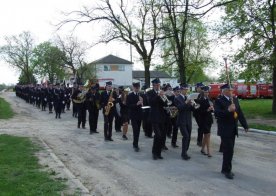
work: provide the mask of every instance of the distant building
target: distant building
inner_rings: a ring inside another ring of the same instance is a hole
[[[132,72],[133,62],[117,57],[113,55],[109,55],[97,60],[90,63],[90,65],[95,66],[96,74],[98,80],[101,87],[105,86],[105,82],[110,81],[115,84],[119,86],[131,86],[132,84]]]
[[[178,85],[178,81],[177,78],[174,78],[169,75],[165,72],[161,71],[150,71],[150,81],[154,79],[155,78],[159,78],[161,82],[161,85],[166,83],[170,83],[172,87],[174,87]],[[132,71],[133,81],[136,82],[140,82],[142,87],[145,83],[145,76],[144,71]]]

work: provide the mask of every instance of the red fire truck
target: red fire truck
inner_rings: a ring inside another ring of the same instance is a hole
[[[258,97],[263,98],[272,98],[273,96],[273,91],[272,84],[257,84],[258,93]]]
[[[249,84],[239,83],[235,83],[233,87],[234,89],[234,91],[237,97],[243,99],[252,98],[256,98],[258,97],[258,93],[257,84],[247,83]]]

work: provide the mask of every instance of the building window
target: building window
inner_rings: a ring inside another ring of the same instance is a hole
[[[104,71],[125,71],[125,66],[123,65],[104,65]]]

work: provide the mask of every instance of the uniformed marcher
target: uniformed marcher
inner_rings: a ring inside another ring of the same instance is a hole
[[[213,103],[209,98],[209,92],[210,88],[208,86],[205,86],[201,87],[202,91],[205,94],[199,98],[198,98],[197,102],[200,106],[198,110],[199,110],[199,128],[201,133],[202,131],[203,135],[201,152],[203,155],[207,155],[209,158],[212,157],[211,152],[210,145],[211,127],[213,123],[213,120],[212,113],[214,110]],[[206,154],[205,148],[206,147],[207,152]]]
[[[217,119],[218,127],[219,134],[221,137],[223,148],[223,160],[221,173],[225,175],[225,177],[229,179],[233,179],[234,175],[232,171],[232,161],[234,150],[235,141],[235,137],[238,136],[238,121],[240,122],[246,133],[248,130],[248,125],[246,120],[241,109],[237,98],[232,95],[232,87],[228,84],[224,84],[226,85],[221,86],[222,91],[222,95],[215,102],[214,109],[215,107],[215,115]]]
[[[157,77],[156,79],[152,80],[153,89],[147,92],[147,96],[150,108],[149,119],[152,125],[152,128],[155,135],[154,136],[152,151],[153,159],[155,160],[164,158],[161,155],[162,148],[164,143],[163,139],[166,137],[165,125],[166,113],[164,109],[167,105],[167,101],[164,98],[165,94],[163,90],[160,89],[160,81]]]
[[[105,141],[113,141],[112,136],[112,126],[116,108],[115,108],[117,96],[116,92],[112,90],[112,82],[110,81],[108,82],[106,82],[106,90],[101,93],[100,102],[101,108],[103,108],[104,124],[104,133]]]
[[[143,116],[143,112],[141,107],[143,106],[143,99],[140,94],[140,84],[138,81],[137,83],[133,83],[133,92],[130,93],[127,97],[126,103],[128,107],[129,113],[129,118],[130,118],[133,131],[133,147],[136,152],[138,152],[140,149],[138,144],[139,140],[140,130]]]
[[[115,131],[118,132],[122,132],[121,128],[122,126],[122,120],[120,112],[118,109],[120,107],[117,107],[117,106],[119,103],[121,99],[121,96],[123,92],[124,88],[123,86],[119,86],[118,88],[114,88],[114,92],[115,91],[117,95],[117,99],[116,101],[117,105],[115,106],[116,109],[114,114],[115,122],[114,121],[115,127]]]
[[[88,93],[86,95],[86,99],[87,107],[89,114],[89,118],[90,134],[96,133],[100,133],[97,130],[98,118],[100,106],[100,95],[97,90],[98,90],[96,85],[94,86],[92,86]]]
[[[193,112],[193,115],[198,126],[198,128],[197,133],[198,131],[197,140],[197,145],[201,147],[202,145],[203,131],[202,133],[199,127],[199,122],[200,114],[199,109],[195,109]],[[200,82],[196,84],[195,89],[196,87],[196,92],[199,93],[200,93],[197,99],[193,100],[196,102],[197,102],[198,98],[199,100],[202,95],[202,91],[201,88],[205,85],[201,82]]]
[[[175,117],[171,118],[172,126],[172,133],[171,146],[174,148],[178,148],[179,146],[177,144],[178,127],[177,120],[177,114]],[[174,94],[173,99],[173,104],[175,107],[175,98],[180,94],[180,90],[178,86],[177,86],[174,88],[173,89]]]
[[[193,108],[191,100],[188,100],[187,97],[187,93],[189,89],[189,86],[186,84],[182,84],[180,87],[180,89],[181,93],[175,99],[175,104],[178,110],[178,114],[177,123],[179,127],[183,138],[182,139],[182,151],[181,155],[182,159],[187,160],[189,160],[191,158],[187,153],[189,146],[191,137],[192,123],[192,116],[191,112],[193,111]]]
[[[149,108],[145,108],[144,110],[143,108],[143,115],[142,124],[143,130],[145,134],[145,136],[149,138],[153,138],[152,134],[153,130],[152,132],[152,126],[149,119],[149,114],[150,110]],[[147,91],[148,91],[151,89],[146,87],[148,86],[144,85],[141,90],[143,90],[140,95],[143,99],[143,106],[146,107],[144,106],[149,106],[148,100],[147,97]]]
[[[81,82],[79,85],[79,90],[80,94],[78,95],[79,97],[81,93],[81,99],[84,99],[82,100],[78,103],[76,104],[78,109],[77,108],[78,112],[78,123],[77,127],[80,128],[81,126],[84,130],[86,127],[85,128],[86,120],[86,108],[87,110],[86,106],[84,90],[83,85]]]
[[[55,84],[57,85],[55,89],[54,90],[54,104],[55,114],[56,114],[55,118],[61,118],[62,104],[63,99],[61,95],[61,90],[59,84]]]

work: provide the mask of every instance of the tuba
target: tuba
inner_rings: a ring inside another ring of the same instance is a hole
[[[86,95],[89,90],[93,85],[93,84],[92,80],[87,80],[85,84],[84,83],[84,88],[82,92],[78,94],[76,99],[74,99],[72,100],[76,103],[83,103],[86,99]]]
[[[110,112],[111,109],[114,105],[112,100],[113,96],[112,98],[113,94],[113,88],[111,92],[112,93],[110,93],[107,105],[105,107],[105,113],[103,113],[107,116]]]

